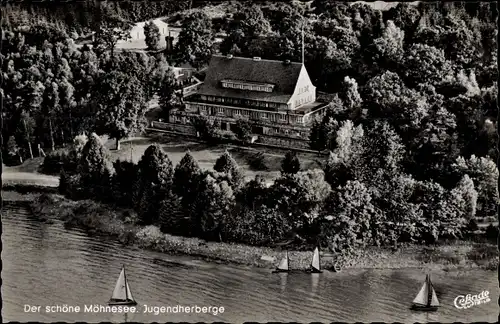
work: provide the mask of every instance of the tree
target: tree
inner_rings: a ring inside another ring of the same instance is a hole
[[[419,225],[422,223],[423,213],[418,204],[412,200],[415,192],[416,182],[411,176],[400,173],[394,175],[379,169],[372,177],[371,183],[369,187],[374,205],[383,212],[383,218],[378,218],[373,227],[373,231],[380,237],[379,241],[383,244],[387,244],[391,243],[395,245],[399,242],[404,242],[413,241],[419,238]]]
[[[137,181],[137,177],[138,169],[136,164],[132,162],[116,160],[113,164],[115,172],[113,179],[113,187],[114,199],[119,205],[127,207],[133,207],[133,194],[134,186]]]
[[[82,150],[80,161],[77,169],[80,176],[81,182],[80,184],[85,193],[93,198],[104,199],[109,198],[110,184],[110,178],[114,172],[112,165],[109,158],[109,153],[102,143],[98,135],[94,133],[92,133]]]
[[[74,95],[75,89],[73,85],[65,78],[60,81],[58,86],[59,92],[59,102],[62,113],[61,116],[66,122],[65,123],[61,123],[60,127],[64,127],[65,130],[67,130],[67,134],[69,134],[69,139],[74,139],[74,130],[73,111],[76,104]],[[63,142],[66,138],[62,138]]]
[[[145,124],[145,113],[147,106],[145,100],[143,87],[135,77],[129,77],[124,73],[117,71],[112,71],[101,76],[96,84],[92,102],[95,110],[98,131],[103,134],[107,134],[116,139],[116,149],[120,150],[120,140],[142,130]]]
[[[244,182],[244,175],[237,163],[228,151],[226,150],[216,161],[214,166],[214,170],[218,172],[226,174],[229,177],[228,182],[234,190],[239,189]]]
[[[355,149],[361,144],[361,140],[364,135],[363,127],[359,124],[356,128],[353,123],[349,120],[342,122],[341,126],[337,132],[336,143],[337,141],[337,146],[334,152],[344,161],[350,161],[356,153],[361,151]]]
[[[328,246],[339,258],[348,256],[353,253],[355,249],[366,246],[367,244],[371,243],[372,235],[371,227],[372,217],[376,212],[376,208],[372,203],[369,190],[360,182],[356,181],[347,181],[347,183],[336,191],[331,193],[325,202],[325,207],[319,220],[321,229],[320,236],[323,244]]]
[[[376,120],[368,129],[364,144],[363,157],[363,173],[358,175],[359,178],[369,182],[375,172],[380,169],[392,175],[400,172],[401,168],[401,163],[404,156],[405,150],[400,137],[390,125],[388,122]]]
[[[450,63],[446,59],[443,51],[431,46],[420,44],[414,44],[409,49],[406,55],[404,66],[405,75],[407,82],[411,85],[416,85],[420,83],[425,83],[433,85],[436,85],[443,81],[444,78],[449,75],[451,68]]]
[[[359,177],[363,178],[363,170],[361,165],[362,161],[361,159],[365,150],[364,145],[364,131],[361,125],[356,126],[349,120],[343,122],[336,134],[336,148],[329,157],[325,170],[326,178],[330,184],[335,187],[344,183],[342,182],[352,177]]]
[[[174,51],[176,56],[176,60],[180,63],[190,63],[194,68],[198,69],[207,64],[213,52],[214,36],[212,30],[212,23],[209,17],[201,11],[196,11],[187,16],[184,21],[182,30],[179,34],[177,43],[176,43]]]
[[[145,41],[148,49],[152,51],[158,50],[159,48],[161,35],[158,26],[152,21],[150,21],[145,23],[144,27]]]
[[[299,172],[296,174],[288,176],[284,176],[275,180],[274,184],[270,187],[269,202],[269,206],[275,206],[285,215],[289,215],[291,221],[296,229],[301,229],[307,231],[318,215],[321,205],[330,192],[331,188],[329,184],[324,181],[325,176],[322,170],[310,170]]]
[[[447,188],[453,187],[458,180],[452,179],[449,169],[449,165],[457,158],[459,151],[457,144],[457,129],[456,117],[440,104],[440,100],[436,100],[434,106],[429,112],[429,116],[422,122],[420,131],[411,138],[408,139],[409,146],[408,153],[411,155],[407,158],[406,165],[406,169],[414,175],[417,179],[424,180],[428,180],[432,179]]]
[[[236,198],[237,202],[241,204],[244,207],[254,210],[258,209],[259,207],[267,204],[268,200],[268,193],[269,191],[267,187],[266,182],[264,178],[260,176],[256,176],[255,178],[246,183],[242,189],[237,193]]]
[[[183,203],[188,202],[194,196],[197,185],[196,181],[201,170],[198,163],[189,151],[188,151],[177,165],[176,165],[173,178],[173,192],[178,195],[182,199]]]
[[[440,226],[440,235],[447,237],[452,237],[456,238],[461,237],[463,231],[471,219],[475,218],[477,202],[477,191],[475,190],[473,182],[466,174],[448,195],[439,208]]]
[[[220,122],[216,119],[201,115],[197,115],[191,121],[191,122],[199,137],[211,143],[215,142],[219,137],[218,129],[220,128]]]
[[[331,151],[330,151],[325,163],[323,169],[325,176],[325,181],[330,184],[331,188],[336,188],[340,185],[344,184],[349,180],[355,179],[353,171],[350,167],[340,160],[339,156]]]
[[[176,78],[173,70],[170,67],[165,73],[161,79],[161,83],[158,90],[158,102],[162,110],[163,114],[167,121],[170,120],[170,111],[178,105],[179,101],[175,92],[176,88]]]
[[[363,115],[361,110],[363,101],[359,92],[358,91],[358,85],[355,79],[349,78],[351,77],[345,76],[343,83],[343,90],[341,93],[340,99],[342,99],[346,112],[344,118],[353,119],[359,118]]]
[[[56,150],[55,149],[54,131],[53,127],[54,117],[61,114],[60,106],[59,91],[57,83],[53,82],[46,82],[48,83],[45,88],[44,96],[40,113],[39,122],[39,127],[42,134],[48,129],[44,127],[48,126],[49,133],[50,137],[50,142],[52,151]]]
[[[265,17],[260,7],[255,5],[244,7],[233,16],[233,20],[230,22],[228,30],[229,32],[227,37],[221,44],[220,48],[222,53],[227,54],[235,47],[241,51],[238,55],[247,55],[249,50],[251,41],[266,35],[272,30],[268,20]]]
[[[168,156],[158,144],[154,144],[147,148],[138,164],[137,181],[134,189],[133,200],[135,208],[142,222],[146,224],[152,224],[158,221],[158,213],[161,202],[165,199],[171,191],[172,187],[173,171],[172,163]]]
[[[221,241],[221,234],[225,218],[226,218],[231,211],[234,200],[234,195],[231,186],[225,181],[220,181],[207,172],[203,175],[196,195],[193,200],[196,220],[195,223],[199,229],[199,234],[208,239],[213,239],[217,238]]]
[[[238,139],[239,139],[244,142],[248,142],[251,138],[252,132],[252,127],[251,123],[247,121],[242,119],[238,119],[235,124],[235,133]]]
[[[468,24],[463,20],[454,15],[447,15],[447,25],[444,32],[442,33],[440,45],[444,50],[447,57],[449,59],[459,66],[466,68],[471,68],[475,63],[480,60],[481,56],[484,51],[484,46],[481,41],[482,37],[479,28],[474,28],[473,22]]]
[[[172,68],[168,68],[159,80],[161,80],[158,89],[159,102],[159,106],[162,108],[163,114],[167,121],[169,120],[170,116],[170,112],[177,104],[178,106],[178,101],[177,96],[175,92],[176,88],[176,78],[174,72]]]
[[[95,39],[93,48],[96,50],[106,50],[110,51],[110,54],[112,65],[114,61],[114,51],[117,43],[121,40],[127,40],[131,37],[130,32],[132,26],[126,23],[120,24],[117,26],[115,26],[101,22],[95,34]]]
[[[68,175],[72,175],[78,171],[79,166],[82,155],[83,149],[88,142],[88,138],[85,134],[81,134],[74,137],[72,142],[68,153],[63,161],[63,168]]]
[[[315,120],[311,129],[310,135],[309,139],[311,148],[318,151],[322,151],[326,149],[333,150],[335,147],[335,137],[336,133],[340,126],[340,122],[335,119],[339,113],[341,103],[337,96],[331,107],[327,108],[327,110],[321,121]]]
[[[234,242],[241,242],[245,244],[264,246],[268,246],[282,241],[287,238],[288,234],[293,232],[292,224],[289,218],[281,212],[275,208],[262,205],[256,205],[255,209],[244,209],[231,217],[226,218],[223,230],[227,240]]]
[[[395,25],[399,27],[404,32],[405,38],[405,45],[413,44],[413,36],[418,25],[420,17],[421,16],[419,11],[416,7],[411,4],[407,3],[398,3],[397,6],[390,9],[389,10],[384,17],[387,16],[388,19],[394,21]]]
[[[300,162],[295,151],[290,151],[286,153],[284,158],[281,164],[281,172],[284,174],[295,174],[299,172],[301,167]]]
[[[499,197],[497,181],[499,172],[494,162],[490,159],[486,157],[477,157],[473,154],[467,161],[463,157],[459,157],[453,167],[459,176],[463,177],[466,175],[473,181],[475,190],[477,191],[477,214],[481,216],[490,216],[494,214],[498,207]]]
[[[440,230],[439,226],[440,222],[440,210],[448,193],[441,185],[431,180],[432,181],[419,181],[415,183],[414,197],[413,202],[419,205],[422,212],[422,221],[418,225],[420,232],[419,237],[426,243],[434,243],[440,237]]]
[[[67,194],[69,182],[69,178],[64,169],[61,169],[59,179],[58,192],[63,195]]]
[[[392,69],[393,71],[397,71],[397,67],[403,62],[404,47],[403,49],[404,41],[404,31],[403,31],[395,25],[393,21],[390,20],[386,22],[386,26],[381,37],[374,40],[373,42],[375,49],[376,57],[373,59],[384,67]]]
[[[162,201],[159,208],[158,212],[159,216],[160,230],[165,233],[169,233],[175,235],[181,235],[185,236],[193,234],[193,225],[190,218],[185,216],[182,206],[182,202],[180,198],[173,193],[169,193]]]
[[[428,105],[425,97],[416,91],[406,87],[399,75],[393,72],[387,71],[369,80],[365,88],[365,102],[370,103],[369,110],[370,117],[375,118],[387,118],[401,130],[405,130],[409,127],[419,127],[421,122],[427,115]]]
[[[14,137],[12,136],[8,139],[7,146],[8,154],[12,156],[16,156],[17,155],[19,159],[19,161],[22,165],[23,161],[22,157],[20,154],[20,149]]]

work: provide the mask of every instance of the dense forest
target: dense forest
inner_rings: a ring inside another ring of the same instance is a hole
[[[63,2],[58,1],[26,2],[14,3],[3,8],[3,16],[2,27],[8,30],[15,27],[25,25],[30,25],[34,22],[45,22],[54,25],[57,29],[66,31],[67,34],[75,33],[80,36],[85,35],[97,29],[102,23],[109,24],[122,22],[133,23],[170,15],[175,12],[195,7],[201,5],[200,1],[179,0],[163,1],[108,1],[87,0],[83,1]]]
[[[496,132],[497,124],[497,8],[494,2],[400,4],[387,11],[374,10],[368,5],[316,0],[311,3],[296,2],[269,4],[233,3],[223,18],[212,19],[202,10],[190,10],[183,19],[183,27],[172,57],[161,54],[114,52],[114,45],[122,35],[112,29],[140,20],[147,20],[183,9],[195,8],[200,2],[108,2],[104,4],[89,1],[56,8],[40,5],[9,7],[3,37],[2,55],[4,120],[4,151],[12,156],[27,157],[33,143],[52,148],[68,143],[74,144],[65,158],[60,190],[74,198],[93,198],[136,209],[141,223],[160,224],[165,232],[253,244],[268,244],[282,240],[291,233],[311,244],[320,242],[340,254],[348,254],[367,244],[393,244],[397,242],[434,242],[440,238],[461,237],[475,229],[474,218],[493,215],[498,205]],[[227,152],[210,172],[200,170],[190,153],[174,168],[167,155],[157,145],[148,149],[138,165],[108,161],[106,152],[93,132],[119,139],[141,130],[148,101],[158,94],[162,108],[168,109],[174,101],[175,82],[167,63],[187,62],[202,68],[215,50],[215,34],[226,35],[218,50],[240,56],[300,61],[302,30],[305,36],[305,64],[318,90],[332,94],[331,110],[311,127],[310,148],[331,151],[321,170],[300,171],[300,161],[290,153],[285,160],[282,175],[268,188],[260,178],[244,184],[240,168]],[[97,31],[94,48],[76,46],[72,40],[91,30]],[[74,142],[75,135],[87,133]]]

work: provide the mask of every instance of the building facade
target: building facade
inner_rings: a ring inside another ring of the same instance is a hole
[[[214,55],[209,63],[204,82],[195,93],[189,95],[184,98],[184,108],[172,110],[169,122],[173,123],[188,124],[193,117],[201,115],[219,120],[222,130],[233,131],[238,119],[246,120],[252,124],[252,132],[256,135],[265,135],[303,138],[308,135],[311,124],[315,118],[324,113],[328,104],[316,100],[316,88],[312,83],[304,65],[300,63],[285,61],[265,60],[258,58],[246,58],[229,56]]]

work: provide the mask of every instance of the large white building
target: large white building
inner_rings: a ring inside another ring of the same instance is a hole
[[[306,136],[314,119],[319,115],[323,114],[328,104],[316,101],[316,88],[312,83],[304,64],[295,62],[270,60],[217,55],[213,55],[209,64],[204,82],[196,92],[184,98],[185,108],[170,112],[170,123],[189,124],[192,117],[201,115],[210,116],[218,120],[223,130],[233,130],[237,119],[243,119],[252,123],[253,133],[257,135],[290,136],[302,137]]]

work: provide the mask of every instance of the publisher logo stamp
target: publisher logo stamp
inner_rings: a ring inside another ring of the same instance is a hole
[[[480,294],[472,295],[473,294],[461,295],[457,296],[454,301],[454,304],[457,309],[467,309],[481,304],[485,304],[491,301],[490,297],[489,296],[489,291],[485,290],[484,292],[483,290]]]

